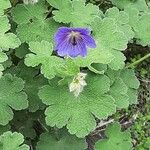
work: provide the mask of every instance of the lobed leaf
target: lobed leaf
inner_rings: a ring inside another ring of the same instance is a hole
[[[22,43],[25,42],[29,43],[30,42],[34,41],[37,42],[35,41],[41,42],[43,40],[53,42],[53,37],[56,31],[60,25],[56,23],[53,19],[43,19],[45,20],[40,21],[42,20],[36,20],[31,23],[21,24],[18,26],[17,31],[17,35],[20,39]]]
[[[125,62],[126,58],[123,53],[119,51],[112,50],[110,51],[114,56],[114,58],[108,65],[111,69],[116,70],[123,69],[125,65]]]
[[[144,46],[150,45],[150,13],[149,13],[142,15],[139,20],[138,20],[136,25],[134,29],[135,31],[135,38],[137,38],[138,43],[139,43]]]
[[[0,2],[0,16],[4,15],[4,10],[12,6],[11,5],[11,4],[9,0],[3,0],[1,1]]]
[[[131,69],[124,69],[120,71],[116,71],[109,69],[108,69],[106,73],[109,77],[111,80],[111,87],[110,92],[112,96],[113,96],[116,101],[117,107],[120,108],[126,108],[130,105],[128,104],[136,104],[137,102],[137,98],[138,94],[137,93],[137,89],[138,89],[140,84],[136,76],[135,75],[134,71]]]
[[[150,14],[146,9],[142,11],[140,11],[135,7],[131,5],[130,5],[124,9],[128,13],[129,17],[129,23],[130,25],[133,29],[135,33],[134,39],[135,37],[136,39],[137,44],[139,44],[143,46],[149,46],[150,44],[150,35],[149,37],[150,31],[149,29],[150,25]]]
[[[57,73],[57,69],[58,71],[59,69],[63,64],[63,59],[60,58],[55,56],[52,56],[53,48],[53,44],[45,41],[41,41],[43,42],[30,42],[29,47],[30,45],[30,49],[32,53],[26,55],[25,62],[26,65],[29,66],[35,67],[39,65],[41,65],[41,72],[46,78],[50,79],[54,78]]]
[[[1,78],[3,74],[4,68],[2,64],[0,64],[0,78]]]
[[[106,128],[105,134],[106,132],[107,139],[104,139],[97,142],[95,146],[95,150],[132,150],[131,137],[130,133],[128,132],[130,131],[121,132],[121,127],[119,123],[115,123],[110,125]]]
[[[5,132],[6,132],[11,129],[10,125],[9,124],[5,126],[0,125],[0,136]]]
[[[30,53],[28,44],[24,43],[22,44],[17,48],[15,50],[15,55],[19,58],[21,59],[25,57],[27,53],[28,55],[29,51]]]
[[[97,17],[99,13],[99,9],[98,7],[93,5],[94,4],[85,4],[86,1],[84,0],[72,0],[74,1],[67,0],[63,1],[63,4],[61,1],[55,2],[52,0],[48,0],[48,1],[50,4],[58,9],[53,11],[54,17],[53,17],[55,21],[60,22],[66,23],[70,23],[75,27],[84,27],[88,25],[93,21],[95,17]]]
[[[116,7],[112,7],[114,8],[107,9],[107,10],[105,14],[107,18],[112,18],[116,23],[118,27],[117,26],[118,31],[122,31],[128,40],[129,42],[132,38],[133,40],[134,34],[134,33],[130,25],[129,24],[129,17],[128,13],[127,13],[124,11],[118,11],[120,10]]]
[[[116,107],[114,103],[114,99],[110,95],[106,94],[109,90],[110,86],[110,81],[108,77],[104,75],[88,75],[88,77],[86,81],[87,85],[82,93],[77,97],[75,97],[71,92],[70,94],[68,85],[58,86],[55,82],[55,86],[49,85],[47,85],[41,88],[39,92],[39,96],[45,104],[49,106],[46,110],[45,115],[46,113],[46,119],[47,125],[52,126],[52,127],[56,125],[57,127],[61,128],[66,125],[68,129],[71,134],[75,134],[79,137],[83,137],[93,130],[95,129],[96,123],[94,116],[100,119],[106,118],[110,115],[116,112]]]
[[[0,137],[0,149],[3,150],[11,150],[9,149],[14,150],[29,150],[29,146],[28,146],[25,144],[23,144],[24,140],[24,138],[22,134],[15,132],[13,133],[9,131],[7,132],[6,132],[2,135]]]
[[[14,7],[11,11],[13,19],[17,24],[23,24],[31,22],[36,19],[41,20],[42,22],[43,18],[46,18],[46,5],[45,7],[44,2],[41,2],[41,1],[37,3],[33,5],[34,4],[27,4],[29,5],[21,4],[16,5],[16,7]]]
[[[8,124],[9,121],[12,120],[13,116],[13,112],[12,109],[17,110],[26,109],[28,106],[27,96],[25,92],[22,91],[24,87],[24,83],[22,79],[11,75],[12,74],[6,74],[0,78],[0,123],[1,125],[5,125]]]
[[[135,7],[136,8],[140,11],[148,11],[148,7],[146,1],[144,0],[134,0],[136,1],[132,0],[120,0],[122,1],[118,0],[111,0],[113,4],[117,6],[118,8],[123,9],[129,6]]]
[[[18,77],[22,78],[25,82],[24,86],[24,90],[28,96],[29,105],[28,108],[30,112],[34,112],[38,110],[41,110],[45,108],[45,105],[43,104],[39,98],[37,93],[38,93],[39,88],[43,85],[47,84],[47,80],[41,75],[39,75],[39,69],[37,68],[33,68],[25,66],[23,62],[20,62],[17,66],[13,67],[11,67],[8,71],[8,72],[17,76]]]
[[[51,135],[50,133],[43,133],[40,137],[40,141],[39,141],[37,146],[37,150],[71,150],[69,149],[74,150],[85,150],[87,147],[86,143],[84,139],[80,139],[74,136],[68,134],[64,134],[60,136],[62,137],[58,139],[55,138],[55,135]]]
[[[125,57],[120,51],[126,50],[128,41],[127,39],[123,32],[119,31],[118,32],[116,21],[115,23],[114,19],[109,18],[105,18],[103,19],[99,19],[95,20],[92,25],[93,31],[94,36],[97,42],[97,49],[102,52],[103,51],[110,53],[114,58],[113,60],[112,58],[110,63],[109,61],[109,65],[112,69],[116,70],[121,69],[124,67],[124,63]]]
[[[137,104],[138,95],[137,91],[138,93],[137,89],[139,88],[140,83],[135,75],[134,71],[130,69],[124,69],[126,70],[122,70],[120,77],[121,77],[124,83],[128,86],[128,90],[127,93],[129,97],[129,103],[132,104]]]
[[[82,67],[89,67],[90,69],[91,64],[95,63],[108,64],[114,59],[114,57],[108,50],[102,51],[98,48],[98,45],[96,49],[89,49],[88,55],[84,58],[79,56],[80,57],[75,58],[74,61],[77,66]]]
[[[66,0],[62,1],[63,0],[56,0],[58,1],[54,0],[46,0],[49,4],[57,9],[63,9],[64,5],[66,7],[70,5],[70,0]]]
[[[24,136],[26,141],[24,142],[29,143],[29,140],[35,139],[36,135],[36,131],[34,127],[35,127],[35,121],[36,123],[37,119],[41,118],[40,117],[39,113],[38,116],[35,120],[34,116],[38,114],[34,113],[29,113],[28,111],[24,110],[23,111],[19,111],[15,112],[13,120],[10,123],[10,124],[12,128],[12,130],[16,130],[15,131],[20,133]]]
[[[11,33],[6,33],[10,28],[10,26],[8,18],[5,16],[0,16],[0,49],[5,50],[9,50],[9,48],[12,48],[13,49],[17,47],[21,44],[20,41],[15,34]]]

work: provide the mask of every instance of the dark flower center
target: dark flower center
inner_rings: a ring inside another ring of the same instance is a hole
[[[81,34],[79,32],[71,31],[68,36],[69,38],[69,40],[73,46],[77,45],[77,40],[81,39]]]

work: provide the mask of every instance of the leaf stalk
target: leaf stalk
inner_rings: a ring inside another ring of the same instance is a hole
[[[136,66],[143,61],[149,58],[150,57],[150,53],[148,53],[148,54],[136,61],[128,65],[126,68],[132,68]]]

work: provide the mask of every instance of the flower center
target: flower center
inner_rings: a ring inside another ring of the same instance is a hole
[[[77,45],[77,40],[81,38],[81,36],[79,32],[71,31],[71,33],[69,35],[69,40],[73,46]]]

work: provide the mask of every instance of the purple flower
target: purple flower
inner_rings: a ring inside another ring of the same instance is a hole
[[[96,45],[95,41],[90,34],[90,30],[86,28],[75,28],[61,27],[61,29],[60,27],[55,35],[56,49],[56,50],[59,56],[68,56],[73,57],[73,58],[78,56],[79,55],[83,57],[87,55],[87,47],[94,48],[96,47]]]

